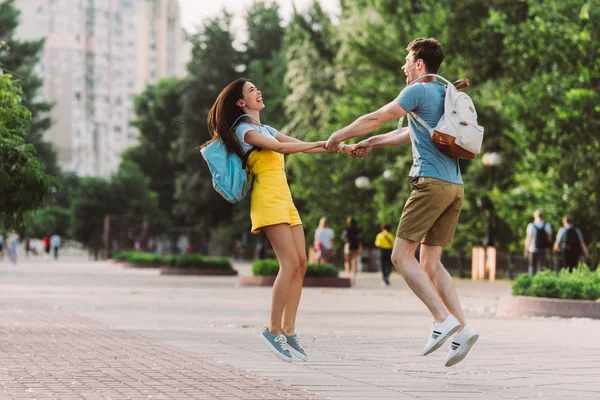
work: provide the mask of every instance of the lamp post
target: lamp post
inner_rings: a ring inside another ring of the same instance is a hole
[[[493,143],[489,151],[482,156],[482,163],[490,169],[490,183],[489,190],[491,191],[495,186],[495,172],[497,167],[501,165],[502,161],[502,156],[500,152],[500,149],[497,143]],[[494,245],[493,231],[494,209],[493,203],[489,197],[485,202],[485,206],[488,210],[487,232],[485,246],[489,247]]]

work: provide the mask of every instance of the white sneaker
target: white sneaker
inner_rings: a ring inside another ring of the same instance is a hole
[[[440,323],[435,322],[433,323],[431,333],[427,344],[423,350],[421,355],[427,355],[438,349],[446,340],[460,328],[460,323],[453,315],[449,315],[444,322]]]
[[[460,333],[453,338],[448,355],[445,362],[445,366],[448,367],[455,365],[464,359],[475,342],[478,340],[479,336],[478,332],[470,325],[466,325]]]

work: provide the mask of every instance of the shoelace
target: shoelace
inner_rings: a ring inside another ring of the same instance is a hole
[[[278,343],[279,343],[283,351],[288,351],[288,346],[287,341],[284,335],[279,335],[273,340]]]
[[[295,334],[293,337],[295,343],[295,347],[296,347],[300,350],[304,351],[303,347],[301,345],[297,336]]]

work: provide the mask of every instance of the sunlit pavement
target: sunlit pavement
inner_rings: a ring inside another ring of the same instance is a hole
[[[600,320],[539,318],[511,319],[495,316],[499,297],[510,294],[509,282],[455,281],[470,323],[480,331],[480,338],[468,357],[456,367],[443,367],[447,346],[426,357],[420,356],[432,321],[426,310],[397,274],[393,274],[391,287],[381,287],[379,274],[360,274],[356,286],[349,289],[306,288],[304,292],[296,328],[309,355],[309,362],[284,363],[273,356],[257,337],[268,320],[270,288],[239,288],[238,277],[198,277],[160,276],[158,270],[128,269],[112,263],[92,262],[82,257],[65,257],[56,263],[39,257],[11,265],[6,258],[0,263],[0,398],[172,399],[255,399],[266,398],[315,399],[320,397],[337,399],[438,398],[492,399],[543,398],[598,398],[600,380]],[[250,274],[249,264],[235,264],[241,274]]]

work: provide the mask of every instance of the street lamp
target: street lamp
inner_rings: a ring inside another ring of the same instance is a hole
[[[491,144],[490,151],[482,155],[482,163],[490,169],[490,182],[489,191],[493,190],[495,183],[495,169],[502,164],[502,156],[500,152],[500,146],[495,142]],[[493,232],[494,210],[494,206],[492,201],[488,196],[483,204],[488,210],[487,232],[485,245],[489,247],[494,246]]]
[[[360,189],[364,189],[368,187],[370,184],[370,179],[366,176],[360,176],[355,179],[355,184],[356,188]]]

